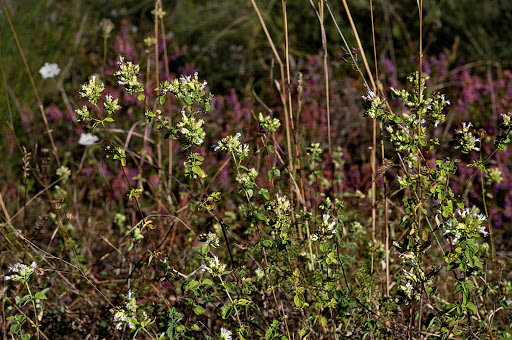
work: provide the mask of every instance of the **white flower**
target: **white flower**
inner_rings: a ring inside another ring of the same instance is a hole
[[[482,227],[479,227],[479,230],[481,234],[485,237],[486,237],[488,236],[488,232],[486,231],[484,226],[480,226]]]
[[[203,272],[207,272],[213,275],[214,276],[220,277],[224,272],[226,268],[225,264],[221,263],[217,256],[213,256],[215,257],[212,259],[207,260],[207,264],[204,264],[198,269]]]
[[[232,338],[232,332],[229,330],[223,327],[221,329],[221,333],[219,337],[219,340],[231,340]]]
[[[482,213],[478,215],[478,218],[482,221],[486,221],[487,219],[487,217],[483,214]]]
[[[412,297],[413,289],[413,285],[409,282],[407,282],[406,286],[401,286],[401,288],[410,300]]]
[[[5,276],[5,278],[4,278],[6,281],[11,280],[11,276]]]
[[[205,243],[210,245],[214,247],[218,247],[220,243],[220,241],[218,237],[215,233],[210,232],[206,235],[203,236],[207,239],[206,240]]]
[[[258,279],[262,279],[265,275],[264,271],[260,268],[260,267],[256,269],[255,272],[256,276]]]
[[[89,133],[82,133],[80,136],[78,143],[81,145],[85,146],[89,146],[95,144],[98,140],[99,138]]]
[[[473,126],[471,122],[462,122],[463,128],[465,131],[469,130],[469,128]]]
[[[58,75],[61,71],[57,64],[55,63],[49,64],[51,63],[46,62],[39,70],[39,72],[41,75],[43,79],[52,78]]]

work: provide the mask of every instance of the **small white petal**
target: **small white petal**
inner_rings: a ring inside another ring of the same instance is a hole
[[[89,133],[82,133],[80,136],[78,143],[81,145],[85,146],[89,146],[95,144],[98,140],[99,138]]]

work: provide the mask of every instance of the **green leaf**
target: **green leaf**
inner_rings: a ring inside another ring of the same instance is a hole
[[[20,323],[25,320],[26,316],[23,314],[16,314],[16,315],[8,317],[7,316],[7,320],[12,321],[19,323]]]
[[[274,177],[275,173],[274,175],[274,171],[269,171],[268,174],[269,180],[272,181]]]
[[[191,281],[187,284],[185,288],[187,289],[185,290],[195,290],[199,288],[200,286],[200,282],[199,282],[195,280]]]
[[[241,340],[245,340],[249,339],[248,333],[246,329],[240,329],[238,333],[239,337]]]
[[[201,178],[207,177],[206,176],[206,175],[202,169],[198,166],[193,166],[192,169],[193,172]]]
[[[263,214],[259,212],[256,211],[255,214],[258,219],[262,221],[267,221],[267,217]],[[263,244],[267,247],[271,246],[269,245],[267,245]]]
[[[196,315],[200,315],[204,314],[204,310],[201,306],[197,305],[195,305],[193,309]]]
[[[104,121],[109,122],[113,122],[114,120],[114,119],[110,117],[106,117],[104,120]]]
[[[229,291],[233,291],[234,287],[234,284],[231,282],[227,281],[226,283],[225,281],[223,286]]]
[[[22,340],[29,340],[30,338],[30,334],[25,333],[20,336]]]
[[[294,302],[296,306],[296,307],[301,308],[304,306],[305,298],[303,294],[299,293],[294,296]]]
[[[269,145],[266,147],[269,152],[274,153],[275,151],[274,147],[273,145]]]
[[[471,297],[471,296],[470,292],[465,291],[464,293],[463,291],[462,297],[463,295],[463,300],[462,304],[465,306],[467,305]]]
[[[235,304],[238,305],[245,306],[251,303],[252,302],[246,299],[237,299],[239,300],[235,300]]]
[[[233,308],[231,304],[227,304],[229,305],[224,306],[222,310],[222,317],[223,319],[227,319],[231,313]]]
[[[203,285],[213,285],[213,283],[210,279],[206,278],[208,279],[204,279],[202,282]]]
[[[208,244],[204,244],[201,249],[201,253],[204,255],[206,255],[210,250],[210,245]]]
[[[303,340],[307,338],[311,332],[311,330],[301,329],[300,334],[301,340]]]
[[[29,295],[24,296],[22,299],[21,299],[19,304],[22,306],[25,306],[28,301],[30,301],[30,299],[31,299]]]
[[[477,310],[475,305],[471,302],[468,302],[465,307],[466,309],[470,311],[474,314],[477,314]]]
[[[47,299],[46,295],[42,292],[38,292],[36,293],[35,294],[35,299],[43,300]]]
[[[268,189],[264,188],[263,188],[261,189],[260,189],[258,193],[264,196],[265,199],[270,200],[270,195]]]
[[[142,101],[145,99],[145,95],[144,94],[140,94],[137,96],[137,100]]]
[[[163,105],[165,102],[166,101],[165,96],[161,96],[160,95],[159,100],[160,105]]]
[[[21,324],[15,324],[10,327],[10,331],[15,334],[19,332],[21,329]]]
[[[428,239],[428,234],[427,230],[423,230],[422,233],[422,240],[426,242]]]

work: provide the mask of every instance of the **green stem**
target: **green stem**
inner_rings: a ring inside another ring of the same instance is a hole
[[[107,37],[105,37],[104,40],[104,49],[103,64],[106,65],[107,51]]]
[[[30,297],[31,299],[34,311],[35,325],[37,332],[37,338],[38,340],[40,339],[38,318],[37,311],[37,310],[34,299],[29,286],[28,283],[25,283],[26,286]]]
[[[243,325],[240,319],[240,317],[238,311],[234,302],[221,276],[219,276],[219,278],[221,282],[221,284],[224,288],[230,301],[232,304],[235,311],[236,315],[240,328],[243,328]]]

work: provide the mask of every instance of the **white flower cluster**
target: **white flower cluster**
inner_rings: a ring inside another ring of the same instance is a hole
[[[226,269],[226,264],[221,263],[217,256],[213,256],[215,257],[212,259],[207,259],[207,263],[201,265],[199,269],[200,271],[207,272],[214,276],[220,277],[224,272]]]
[[[322,226],[324,228],[325,232],[329,233],[334,234],[338,233],[338,230],[334,227],[336,227],[336,221],[332,220],[331,221],[331,216],[328,214],[323,214],[322,219],[323,217],[323,221]]]
[[[20,281],[26,282],[30,276],[35,270],[37,268],[37,264],[36,262],[32,262],[30,266],[28,266],[22,263],[16,263],[8,267],[10,272],[15,273],[14,275],[6,276],[4,278],[5,280]]]
[[[500,184],[503,180],[502,172],[499,168],[495,167],[489,169],[488,175],[489,182],[492,183]]]
[[[389,137],[391,141],[397,150],[399,152],[403,152],[409,149],[410,147],[410,138],[409,136],[406,128],[401,126],[393,126],[389,125],[385,127],[388,133],[389,133]]]
[[[408,179],[404,177],[406,176],[403,176],[397,175],[398,184],[399,184],[401,189],[406,188],[409,184],[407,180]]]
[[[61,166],[61,167],[57,169],[56,173],[59,178],[63,180],[68,179],[71,174],[71,170],[67,167],[65,166]]]
[[[141,316],[142,320],[140,322],[137,318],[137,312],[138,306],[131,290],[129,290],[126,299],[127,299],[124,308],[118,308],[111,311],[114,315],[113,321],[117,330],[122,329],[123,325],[127,325],[130,329],[134,329],[142,322],[147,322],[148,318],[147,314],[144,312]]]
[[[509,128],[511,124],[512,112],[502,113],[503,125],[507,128]]]
[[[124,309],[119,309],[121,310],[116,311],[114,315],[114,319],[113,320],[116,325],[116,329],[120,330],[125,323],[128,324],[129,328],[132,329],[136,326],[130,321],[128,321],[128,318]]]
[[[221,140],[215,145],[213,147],[215,151],[222,150],[238,156],[241,159],[247,158],[250,150],[248,144],[242,144],[238,139],[242,136],[239,132],[234,136],[227,136]]]
[[[140,71],[140,67],[138,64],[134,64],[130,61],[125,62],[123,57],[121,55],[118,62],[119,70],[115,74],[118,80],[118,84],[124,86],[127,92],[131,94],[138,92],[143,92],[144,88],[138,81],[138,76]]]
[[[484,237],[488,237],[488,233],[484,224],[487,219],[485,215],[479,212],[477,208],[473,207],[472,209],[467,208],[457,210],[458,217],[447,221],[447,226],[443,234],[445,236],[452,236],[451,242],[454,246],[459,240],[469,238],[475,237],[480,234]]]
[[[418,277],[414,272],[414,268],[409,271],[403,269],[402,272],[404,281],[407,283],[401,284],[398,288],[403,294],[407,296],[408,299],[418,301],[421,295],[417,292],[415,292],[413,283],[419,282],[426,279],[425,275],[420,272]]]
[[[41,75],[43,79],[53,78],[53,77],[57,76],[60,72],[61,71],[57,63],[51,63],[46,62],[39,70],[39,72]]]
[[[118,103],[118,99],[113,99],[112,95],[111,94],[107,94],[105,97],[104,107],[109,115],[113,113],[115,111],[120,109],[121,107]]]
[[[378,118],[383,114],[382,101],[380,97],[376,95],[374,91],[370,90],[368,90],[366,96],[362,96],[362,97],[367,103],[367,105],[365,115],[366,116],[372,119],[376,119]]]
[[[255,168],[251,168],[248,172],[241,174],[240,173],[237,177],[237,181],[242,184],[246,188],[251,188],[254,186],[255,182],[255,178],[257,177],[258,173]]]
[[[476,146],[479,141],[480,143],[480,139],[475,137],[471,131],[469,131],[472,126],[473,126],[472,123],[462,122],[463,127],[462,129],[457,131],[457,133],[461,136],[462,144],[462,151],[465,152],[470,152],[471,150],[480,151],[480,148]]]
[[[98,140],[99,138],[89,133],[82,133],[80,136],[78,143],[81,145],[85,146],[89,146],[95,144]]]
[[[223,327],[221,328],[221,332],[219,336],[219,340],[232,340],[232,332],[229,330]]]
[[[204,90],[205,86],[206,88],[207,82],[205,81],[204,80],[201,84],[198,80],[198,74],[199,73],[195,72],[193,77],[189,75],[182,75],[179,80],[179,81],[181,85],[185,85],[194,88],[198,86],[200,90]]]
[[[259,267],[255,270],[255,274],[257,278],[258,279],[263,279],[265,276],[265,271],[260,267]]]
[[[214,232],[210,232],[207,234],[201,234],[200,236],[200,240],[201,240],[207,244],[215,248],[219,246],[220,242],[219,238],[218,238],[217,234],[213,233]]]
[[[96,83],[96,75],[95,77],[94,75],[90,77],[89,82],[82,85],[80,93],[81,97],[82,97],[90,101],[92,105],[96,105],[100,97],[101,93],[104,89],[104,84],[100,82],[101,83]]]
[[[276,194],[276,203],[273,208],[274,208],[274,213],[278,216],[287,216],[290,214],[291,206],[289,199],[285,196],[281,196],[278,194]]]
[[[274,133],[281,125],[279,119],[270,117],[271,116],[265,116],[260,112],[258,116],[258,120],[260,128],[260,129],[264,129],[268,131],[270,133]]]
[[[413,291],[413,285],[409,282],[408,281],[405,287],[404,293],[409,297],[407,298],[411,298],[411,295]]]
[[[203,128],[204,122],[202,119],[196,120],[196,118],[192,116],[190,117],[187,116],[183,110],[182,113],[182,120],[176,126],[180,133],[188,140],[192,143],[196,145],[201,145],[203,142],[206,134]]]

